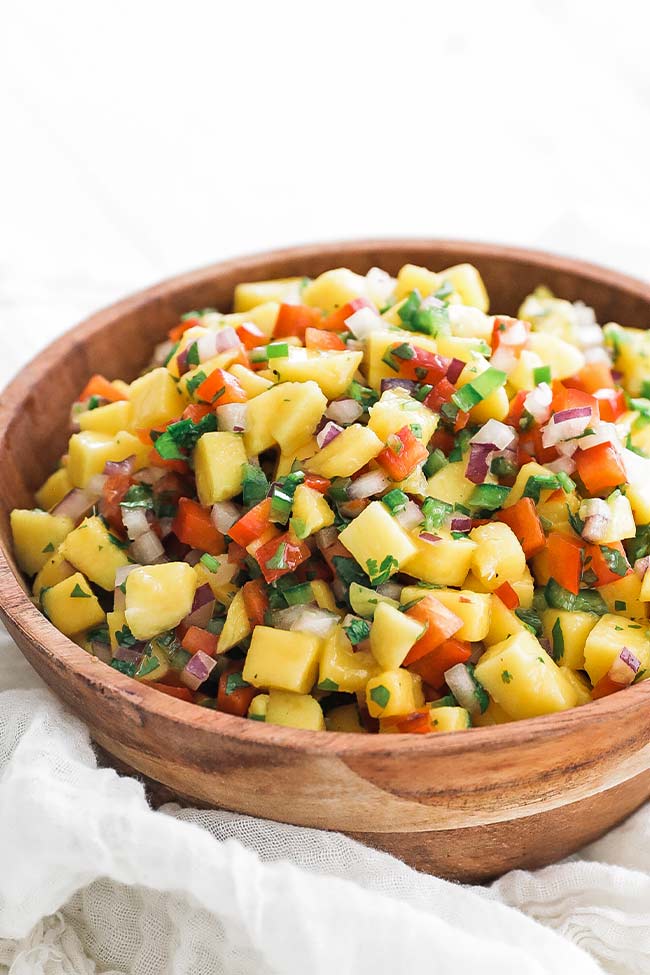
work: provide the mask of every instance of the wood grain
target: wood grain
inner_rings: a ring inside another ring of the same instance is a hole
[[[57,631],[31,604],[11,556],[8,516],[12,507],[33,505],[33,493],[53,467],[66,444],[69,407],[92,371],[132,379],[147,362],[152,349],[183,312],[194,307],[228,307],[237,281],[298,274],[315,275],[332,266],[347,266],[362,273],[375,264],[394,273],[407,261],[437,269],[466,260],[476,264],[485,278],[495,311],[515,312],[521,299],[541,282],[568,299],[581,299],[596,308],[598,318],[646,328],[650,323],[650,286],[618,273],[560,257],[492,245],[449,241],[406,240],[349,242],[315,245],[233,260],[172,279],[94,315],[44,351],[3,394],[0,403],[0,613],[24,654],[55,692],[89,725],[92,736],[117,763],[134,770],[187,800],[297,824],[339,830],[398,855],[422,869],[465,880],[492,877],[516,865],[529,866],[550,862],[595,838],[638,806],[650,793],[650,682],[570,712],[501,726],[439,736],[345,736],[267,726],[178,702],[97,662]]]

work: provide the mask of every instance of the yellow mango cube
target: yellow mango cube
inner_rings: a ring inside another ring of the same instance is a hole
[[[339,540],[350,552],[372,581],[379,579],[383,581],[401,569],[416,552],[415,543],[390,514],[383,502],[373,501],[340,533]]]
[[[451,707],[442,706],[431,708],[431,720],[432,730],[439,732],[447,732],[463,730],[471,726],[471,721],[469,713],[465,708],[459,707]]]
[[[592,691],[589,683],[583,674],[577,672],[569,667],[562,665],[560,671],[574,690],[577,696],[577,707],[592,702]]]
[[[271,367],[279,382],[305,382],[309,380],[315,381],[328,399],[334,399],[344,394],[349,387],[361,363],[363,356],[362,351],[320,351],[293,347],[289,347],[289,356],[272,360]]]
[[[238,363],[234,363],[229,370],[240,384],[249,400],[254,398],[274,386],[273,382],[267,379]]]
[[[315,731],[325,730],[325,723],[322,710],[315,698],[308,694],[299,694],[275,689],[271,689],[265,716],[266,723]]]
[[[400,387],[386,389],[378,402],[370,408],[368,427],[385,443],[390,435],[407,426],[411,427],[416,437],[426,445],[433,435],[438,425],[439,417],[423,404],[414,399],[407,390]]]
[[[311,439],[318,424],[327,406],[327,399],[316,382],[309,380],[301,383],[283,383],[277,387],[283,394],[276,399],[276,407],[272,420],[273,434],[283,453],[293,453]]]
[[[312,438],[300,447],[293,453],[286,454],[281,452],[279,455],[276,468],[275,479],[277,480],[292,472],[294,463],[298,461],[302,462],[310,458],[318,451],[318,447],[315,438]],[[304,466],[301,462],[300,467]]]
[[[219,637],[217,653],[221,654],[231,649],[250,635],[252,629],[245,605],[243,590],[239,590],[230,603],[223,629]]]
[[[323,689],[354,693],[364,690],[369,679],[380,671],[373,653],[362,650],[354,651],[351,643],[341,626],[337,626],[324,641],[319,669],[319,685]]]
[[[514,392],[533,390],[537,385],[535,378],[535,370],[543,366],[544,364],[541,358],[534,352],[527,350],[522,350],[516,364],[508,374],[508,383]]]
[[[585,364],[585,359],[583,354],[577,346],[553,334],[546,332],[532,332],[529,337],[528,344],[530,350],[538,355],[543,363],[550,366],[553,380],[562,380],[576,374]]]
[[[491,522],[474,528],[470,533],[470,537],[477,545],[472,557],[471,567],[474,574],[488,591],[494,591],[504,582],[509,582],[522,576],[526,568],[526,559],[520,543],[510,527],[501,522]]]
[[[585,668],[584,647],[589,634],[598,621],[598,616],[592,613],[551,609],[546,609],[541,616],[544,634],[551,644],[555,661],[560,665],[576,670],[581,670]]]
[[[462,586],[467,575],[477,546],[469,537],[455,539],[437,530],[436,534],[440,535],[440,541],[434,542],[426,541],[415,535],[410,536],[416,551],[403,566],[403,571],[414,577],[432,585]]]
[[[76,573],[41,593],[41,604],[44,612],[56,628],[68,636],[79,633],[102,623],[105,618],[105,614],[84,576],[80,573]]]
[[[222,431],[207,433],[200,437],[195,448],[194,457],[197,491],[201,504],[207,506],[233,498],[242,491],[242,470],[247,458],[244,442],[240,434]]]
[[[383,360],[389,348],[405,342],[411,346],[433,352],[437,352],[437,344],[433,338],[400,329],[393,329],[386,331],[374,331],[367,336],[365,350],[364,369],[369,386],[379,390],[382,378],[395,378],[395,371]]]
[[[191,611],[197,584],[197,577],[191,566],[183,562],[173,562],[156,565],[144,566],[131,572],[126,580],[125,613],[128,626],[137,640],[147,640],[177,626]]]
[[[359,424],[353,424],[346,428],[332,441],[310,458],[306,465],[308,470],[328,478],[351,476],[363,467],[380,453],[384,446],[382,442],[372,430]]]
[[[412,291],[417,290],[423,299],[437,291],[443,285],[443,280],[440,275],[423,267],[411,264],[405,264],[399,269],[395,294],[397,301],[406,298]]]
[[[21,569],[30,576],[39,572],[56,551],[61,543],[74,527],[74,522],[68,517],[53,515],[40,510],[14,509],[10,516],[10,522],[16,559]]]
[[[218,572],[213,572],[202,563],[198,562],[194,567],[198,582],[198,587],[205,585],[209,585],[216,600],[226,607],[230,606],[238,591],[237,588],[232,581],[219,581],[219,576]],[[227,556],[223,555],[219,562],[226,561]]]
[[[485,712],[473,716],[473,721],[474,726],[483,727],[487,727],[510,722],[513,719],[495,702],[491,700]]]
[[[481,658],[475,668],[475,676],[491,696],[512,718],[516,720],[564,710],[577,705],[576,691],[532,634],[526,631],[514,635],[490,648]]]
[[[300,538],[305,538],[324,528],[333,524],[335,519],[334,513],[323,495],[318,491],[304,484],[300,484],[295,491],[292,510],[292,525],[297,532]]]
[[[51,587],[68,578],[74,574],[74,569],[63,557],[59,549],[43,566],[34,579],[32,590],[34,596],[38,598],[43,589]]]
[[[326,271],[305,286],[302,292],[302,303],[319,308],[327,314],[331,313],[357,297],[368,297],[368,286],[366,278],[346,268],[339,268]]]
[[[313,634],[293,631],[285,631],[258,625],[254,629],[243,672],[243,679],[254,686],[278,690],[292,691],[299,694],[307,694],[316,681],[322,646],[321,640]]]
[[[489,298],[484,283],[480,274],[474,266],[468,263],[462,263],[440,271],[438,275],[442,282],[448,282],[459,296],[463,304],[476,307],[486,314],[489,308]]]
[[[136,429],[144,429],[148,430],[180,416],[186,405],[186,400],[179,391],[177,385],[169,372],[165,367],[159,367],[132,382],[130,388],[130,399],[133,409],[132,425]]]
[[[369,680],[366,689],[366,705],[371,716],[377,718],[409,714],[424,704],[424,698],[420,676],[401,668],[383,671]]]
[[[300,277],[286,278],[252,282],[243,282],[236,285],[234,291],[233,308],[235,313],[246,312],[266,302],[293,303],[300,300],[302,286],[306,282]]]
[[[115,610],[106,614],[106,621],[109,632],[110,645],[113,653],[119,648],[120,642],[117,635],[126,629],[128,633],[128,626],[124,610]]]
[[[422,623],[405,615],[404,613],[385,602],[379,602],[376,607],[370,632],[370,644],[372,655],[383,670],[397,670],[402,664],[411,648],[423,633]]]
[[[359,733],[363,734],[367,733],[366,729],[361,725],[358,708],[355,703],[341,706],[332,709],[328,712],[325,718],[326,729],[330,732]]]
[[[119,462],[131,456],[136,456],[136,470],[146,466],[151,448],[145,445],[135,436],[127,431],[121,431],[114,437],[95,431],[84,431],[72,436],[69,443],[69,457],[67,469],[72,484],[76,487],[85,488],[93,476],[103,473],[105,465],[108,461]]]
[[[81,413],[79,417],[79,426],[82,431],[91,430],[113,436],[124,430],[128,430],[131,425],[133,413],[133,406],[129,400],[121,400]]]
[[[455,358],[467,363],[473,361],[477,355],[482,354],[486,351],[485,340],[479,337],[469,336],[461,336],[440,334],[436,339],[438,350],[440,354],[450,358]]]
[[[605,614],[600,618],[587,637],[584,649],[585,668],[594,687],[605,676],[623,648],[627,648],[640,660],[640,669],[647,671],[650,665],[650,642],[647,626],[614,614]]]
[[[129,560],[118,539],[109,532],[101,518],[95,516],[87,518],[73,531],[64,540],[61,550],[64,557],[69,563],[105,590],[114,590],[117,569],[127,565]]]
[[[50,476],[36,493],[35,498],[37,505],[44,510],[49,510],[53,508],[72,490],[73,486],[71,482],[66,467],[61,467]]]
[[[620,613],[633,620],[646,621],[646,607],[645,603],[650,597],[647,586],[644,594],[645,575],[643,581],[636,573],[632,573],[604,586],[599,587],[598,591],[611,613]]]
[[[473,592],[469,590],[440,589],[435,591],[435,597],[444,605],[463,621],[463,626],[458,632],[454,634],[455,638],[471,642],[483,641],[489,632],[491,615],[492,599],[490,595]]]
[[[524,624],[514,612],[507,608],[498,596],[492,594],[492,600],[489,629],[484,639],[485,645],[489,647],[502,642],[510,637],[519,633],[528,632]]]
[[[429,478],[427,485],[427,495],[450,504],[456,504],[466,505],[476,486],[465,476],[468,460],[448,463]],[[492,479],[488,477],[488,483]]]

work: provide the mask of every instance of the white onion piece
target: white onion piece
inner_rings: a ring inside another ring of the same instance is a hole
[[[272,619],[273,627],[284,630],[291,630],[293,625],[301,616],[304,610],[304,605],[291,606],[285,609],[277,610],[272,613]]]
[[[396,284],[396,280],[390,276],[387,272],[380,268],[376,267],[372,267],[366,274],[366,279],[368,287],[368,293],[372,301],[379,307],[384,307],[393,296]]]
[[[503,450],[511,444],[515,437],[515,433],[514,428],[494,419],[489,419],[469,441],[471,443],[476,443],[493,444],[497,450]]]
[[[621,454],[628,480],[637,484],[650,483],[650,459],[642,457],[629,449],[623,448]]]
[[[410,530],[418,525],[422,523],[423,518],[422,511],[418,505],[413,501],[409,500],[404,510],[398,512],[395,516],[395,520],[406,530]]]
[[[327,637],[337,625],[339,621],[339,616],[326,610],[303,608],[301,613],[289,628],[293,631],[312,633],[320,637]]]
[[[450,304],[447,309],[448,318],[454,335],[469,336],[480,335],[488,327],[491,333],[491,326],[487,316],[479,309],[475,307],[462,304]]]
[[[136,472],[132,475],[134,482],[152,485],[154,484],[168,473],[166,470],[162,468],[151,467],[147,467]]]
[[[364,410],[360,403],[353,399],[349,398],[335,400],[330,403],[324,415],[336,423],[344,426],[352,424],[363,414]]]
[[[98,500],[102,495],[105,484],[107,480],[107,476],[103,474],[95,474],[89,481],[85,489],[87,495]]]
[[[554,414],[542,432],[542,442],[544,447],[557,446],[560,442],[572,440],[582,435],[587,427],[591,424],[593,419],[591,411],[584,413],[580,407],[580,416],[571,416],[565,419],[562,418],[564,413],[569,413],[575,411],[561,411]]]
[[[142,567],[140,564],[134,563],[118,567],[115,577],[115,588],[119,588],[133,571]]]
[[[316,436],[316,441],[319,448],[322,449],[333,441],[339,434],[343,432],[343,428],[329,420]]]
[[[610,514],[609,507],[604,499],[598,498],[583,499],[580,505],[578,513],[580,519],[584,520],[595,515],[599,515],[608,519]]]
[[[386,491],[392,483],[388,477],[381,471],[371,471],[361,475],[350,484],[347,491],[349,499],[363,499]]]
[[[392,581],[388,581],[383,583],[377,587],[377,592],[382,596],[399,601],[403,587],[402,585]]]
[[[355,337],[357,339],[364,339],[373,332],[388,330],[389,326],[388,322],[380,316],[372,309],[368,307],[364,307],[357,310],[345,320],[345,324]]]
[[[213,332],[208,332],[200,337],[197,341],[199,363],[203,363],[214,357],[217,353],[217,333]]]
[[[165,341],[155,346],[152,362],[155,366],[160,366],[164,365],[173,349],[174,345],[173,341]]]
[[[580,438],[579,446],[585,450],[603,443],[610,443],[615,447],[620,447],[620,440],[616,426],[611,422],[600,421],[592,425],[593,433]]]
[[[153,564],[165,554],[164,548],[156,534],[152,531],[148,531],[133,542],[130,551],[133,557],[142,565],[146,565]]]
[[[96,502],[96,498],[90,497],[84,490],[77,488],[73,488],[52,510],[51,514],[60,517],[66,516],[75,522],[80,521],[93,507]]]
[[[522,320],[516,319],[513,325],[512,325],[499,334],[499,346],[520,346],[525,344],[528,340],[528,330],[525,324]]]
[[[534,389],[528,393],[524,401],[524,408],[532,415],[536,422],[541,424],[546,421],[549,415],[552,398],[552,391],[550,386],[546,383],[541,383]]]
[[[467,668],[463,662],[455,665],[445,672],[444,676],[445,682],[461,707],[465,708],[471,715],[477,715],[480,711],[480,705],[476,695],[476,687]]]
[[[214,504],[211,511],[211,518],[213,523],[217,530],[223,534],[227,534],[229,530],[241,517],[241,513],[237,505],[230,501],[223,501]]]
[[[605,518],[599,515],[595,515],[586,519],[583,526],[581,534],[582,538],[591,543],[601,543],[606,540],[610,523],[609,518]]]
[[[231,326],[227,326],[216,331],[216,350],[218,353],[226,351],[230,349],[240,347],[241,343],[236,331]]]
[[[571,440],[569,441],[560,442],[555,445],[558,452],[563,456],[568,457],[573,457],[581,442],[577,440]]]
[[[160,531],[161,538],[164,539],[168,537],[172,532],[172,528],[174,519],[170,517],[167,517],[158,519],[158,527]]]
[[[490,365],[509,374],[515,367],[518,361],[514,351],[503,345],[500,345],[493,353],[490,358]]]
[[[145,509],[141,508],[125,508],[121,508],[122,520],[130,540],[135,541],[145,534],[149,532],[150,528]]]
[[[217,406],[216,412],[219,430],[228,432],[241,433],[245,432],[247,423],[247,403],[232,403],[221,406]]]
[[[583,352],[586,363],[599,362],[603,362],[611,366],[611,358],[606,348],[601,346],[596,346],[596,347],[585,349]]]
[[[553,473],[565,473],[570,476],[576,471],[576,463],[571,456],[561,456],[561,457],[544,465]]]

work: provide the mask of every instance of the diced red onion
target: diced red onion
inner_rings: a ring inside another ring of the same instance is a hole
[[[470,443],[486,444],[490,444],[494,450],[503,450],[509,446],[515,438],[516,434],[513,428],[501,422],[491,418],[484,424],[474,436],[470,439]]]
[[[142,536],[146,534],[151,530],[147,518],[146,511],[142,508],[121,508],[122,520],[130,540],[134,542]]]
[[[318,548],[321,552],[328,548],[336,542],[338,538],[338,533],[336,528],[332,526],[329,526],[318,531],[314,537]]]
[[[545,465],[552,473],[565,473],[569,476],[575,472],[576,468],[576,464],[571,456],[562,456],[551,462],[546,463]]]
[[[420,524],[423,520],[422,511],[418,504],[411,500],[409,500],[405,508],[395,515],[395,519],[400,525],[404,529],[408,531]]]
[[[627,647],[623,647],[609,669],[607,676],[616,683],[624,685],[628,685],[632,683],[640,668],[640,661],[632,651]]]
[[[377,592],[382,596],[399,601],[403,587],[403,586],[391,580],[381,584],[377,588]]]
[[[190,368],[188,360],[189,352],[192,343],[190,343],[180,352],[179,352],[176,359],[179,376],[183,376]]]
[[[559,454],[565,457],[573,457],[578,449],[580,442],[579,440],[572,440],[560,442],[554,445]]]
[[[196,341],[199,362],[203,363],[215,357],[217,353],[217,333],[213,332],[209,332],[200,336]]]
[[[148,531],[137,538],[130,547],[130,552],[133,558],[139,563],[143,565],[148,565],[153,564],[165,554],[164,548],[158,536],[152,531]]]
[[[480,711],[480,705],[476,693],[476,686],[465,664],[459,663],[448,669],[444,674],[445,682],[461,707],[465,708],[471,715],[477,715]]]
[[[475,484],[482,484],[486,479],[488,472],[488,459],[491,453],[496,449],[495,444],[491,443],[484,443],[470,442],[470,452],[465,474],[466,478]]]
[[[241,513],[237,505],[230,501],[216,502],[212,507],[211,518],[213,523],[217,530],[223,534],[227,534],[229,530],[241,517]]]
[[[143,567],[137,563],[132,563],[117,568],[115,575],[115,588],[121,587],[131,573],[137,569]]]
[[[344,399],[335,400],[330,403],[326,411],[325,416],[336,423],[345,426],[352,424],[363,414],[364,410],[360,403],[351,398],[342,398]]]
[[[338,623],[339,621],[339,616],[326,610],[306,608],[303,607],[301,613],[289,628],[293,631],[312,633],[322,638],[328,636],[332,630]]]
[[[453,357],[447,371],[446,377],[449,382],[453,384],[457,381],[465,366],[465,363],[461,360]]]
[[[212,617],[215,604],[215,597],[209,584],[205,583],[197,588],[190,613],[184,618],[181,625],[187,630],[191,626],[196,626],[205,628]]]
[[[91,640],[90,645],[91,651],[93,655],[106,664],[110,664],[112,657],[112,653],[110,645],[99,640]]]
[[[319,448],[322,449],[334,440],[339,434],[343,432],[343,428],[331,421],[328,421],[322,429],[316,436],[316,440]]]
[[[592,411],[590,407],[580,407],[561,411],[554,414],[543,430],[542,438],[543,446],[548,447],[554,446],[562,441],[568,441],[581,436],[592,420]]]
[[[121,461],[110,461],[106,462],[103,472],[106,476],[125,475],[131,476],[134,472],[136,461],[136,455],[132,455]]]
[[[84,490],[77,488],[73,488],[52,510],[51,514],[60,517],[66,516],[75,522],[80,521],[94,506],[97,499],[89,496]]]
[[[370,497],[374,495],[379,494],[387,490],[391,483],[390,479],[381,471],[378,470],[374,471],[370,471],[357,477],[348,487],[348,497],[351,499],[358,499]]]
[[[199,686],[207,680],[216,665],[217,661],[200,650],[194,653],[181,672],[180,678],[184,685],[191,690],[197,690]]]
[[[633,567],[636,574],[642,579],[645,575],[650,564],[650,556],[646,556],[636,560]]]
[[[420,533],[419,539],[425,541],[429,543],[434,543],[438,542],[442,540],[441,536],[435,534],[427,531]]]
[[[247,403],[232,403],[219,406],[217,406],[216,412],[219,430],[237,433],[242,433],[246,430],[247,422]]]
[[[216,341],[216,349],[217,353],[221,353],[230,349],[240,347],[241,343],[236,331],[231,326],[227,326],[215,333]]]
[[[544,382],[528,393],[524,401],[524,407],[533,417],[538,424],[544,423],[549,416],[552,399],[552,391],[549,385]]]
[[[133,646],[117,646],[114,650],[112,655],[114,659],[139,666],[144,656],[143,651],[144,643],[138,643]]]
[[[194,566],[198,564],[200,560],[203,553],[198,549],[190,549],[184,557],[183,561],[184,561],[191,566]]]
[[[365,339],[370,333],[378,331],[386,331],[389,327],[388,323],[383,319],[372,309],[368,307],[364,307],[357,310],[345,320],[345,324],[356,339]]]
[[[337,601],[342,602],[345,600],[347,593],[347,589],[345,585],[339,577],[335,577],[331,584],[331,587]]]
[[[458,532],[469,532],[472,528],[472,519],[468,516],[453,516],[450,521],[450,530]]]
[[[419,384],[414,380],[410,380],[401,378],[382,378],[380,387],[382,393],[388,389],[397,388],[401,388],[410,393],[416,390]]]
[[[581,534],[582,538],[589,542],[596,543],[600,543],[606,540],[608,532],[610,521],[608,517],[606,518],[599,515],[595,515],[586,519],[583,526]]]
[[[539,637],[538,640],[539,644],[550,657],[553,658],[553,650],[549,639],[545,637]]]
[[[197,588],[194,596],[191,613],[193,613],[207,604],[215,601],[210,584],[204,583]]]

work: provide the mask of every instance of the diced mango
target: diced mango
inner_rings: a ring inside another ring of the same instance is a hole
[[[493,418],[502,422],[508,414],[509,402],[505,387],[501,386],[493,392],[470,410],[470,417],[473,423],[482,424]],[[476,355],[466,365],[457,381],[458,389],[471,382],[490,367],[490,363],[481,355]]]
[[[302,292],[302,300],[305,304],[320,308],[327,314],[331,313],[357,297],[367,297],[367,281],[365,277],[357,274],[346,268],[339,268],[326,271],[305,286]]]
[[[372,652],[362,650],[354,651],[351,643],[342,628],[338,625],[324,642],[319,669],[319,684],[328,689],[354,693],[364,690],[369,679],[380,671]]]
[[[254,686],[280,690],[292,691],[301,694],[307,694],[316,681],[322,646],[321,640],[313,634],[291,631],[285,631],[259,625],[254,628],[243,672],[243,679]]]
[[[353,424],[346,428],[332,441],[314,455],[307,463],[307,469],[313,472],[329,478],[350,476],[359,470],[380,453],[385,446],[372,430],[359,424]]]
[[[35,494],[35,499],[39,507],[44,510],[49,510],[53,508],[72,490],[73,486],[69,478],[67,468],[61,467],[49,477]]]
[[[274,386],[272,381],[263,377],[240,364],[236,363],[231,366],[229,371],[239,382],[249,400],[254,398]]]
[[[490,595],[473,592],[469,590],[440,589],[435,591],[435,597],[463,621],[463,626],[454,636],[459,639],[471,642],[483,641],[489,632],[491,615],[492,599]]]
[[[325,722],[327,730],[331,732],[362,733],[367,733],[366,729],[361,725],[358,708],[355,704],[350,704],[337,707],[329,711],[325,717]]]
[[[299,694],[275,689],[271,689],[265,717],[266,723],[316,731],[325,730],[325,723],[322,710],[318,702],[310,694]]]
[[[633,620],[646,621],[646,599],[650,599],[650,592],[648,586],[650,578],[646,584],[646,576],[642,579],[634,572],[604,586],[599,587],[598,592],[602,597],[611,613],[620,613]]]
[[[379,665],[384,670],[396,670],[401,666],[409,651],[422,634],[424,628],[420,622],[407,616],[402,612],[385,602],[381,602],[376,606],[370,633],[370,643],[372,654]]]
[[[513,718],[517,720],[572,708],[577,702],[577,693],[560,670],[531,633],[526,631],[514,635],[490,648],[481,658],[475,668],[475,676],[497,703]]]
[[[74,574],[74,569],[63,557],[59,549],[43,566],[34,579],[32,590],[34,596],[38,598],[43,589],[51,587],[68,578]]]
[[[424,699],[420,676],[400,668],[392,670],[383,671],[369,681],[366,688],[366,705],[371,716],[376,718],[407,714],[424,705]]]
[[[471,566],[474,574],[489,591],[495,591],[502,583],[522,576],[526,567],[526,559],[520,543],[510,527],[497,521],[475,527],[470,533],[470,538],[478,545],[473,554]]]
[[[426,445],[434,434],[440,417],[411,396],[408,391],[400,387],[386,389],[378,402],[370,408],[368,426],[382,441],[386,442],[389,436],[406,426],[410,426],[416,437]]]
[[[126,627],[127,635],[129,631],[124,610],[115,610],[106,614],[106,622],[108,626],[110,643],[113,655],[120,645],[120,642],[118,638],[118,634],[122,633]]]
[[[375,331],[369,334],[366,341],[364,368],[368,383],[372,388],[379,389],[382,378],[395,378],[395,371],[387,364],[383,360],[389,347],[405,342],[414,347],[423,349],[433,352],[437,352],[437,344],[433,338],[400,329],[395,329],[387,331]]]
[[[160,367],[135,380],[130,386],[130,398],[133,409],[133,416],[132,421],[134,429],[144,429],[148,430],[168,421],[179,417],[185,408],[186,401],[179,391],[175,382],[166,368]]]
[[[270,698],[270,694],[257,694],[252,700],[248,710],[248,717],[252,719],[265,721]]]
[[[490,700],[488,707],[485,712],[477,714],[473,718],[473,725],[480,727],[487,727],[510,722],[513,719],[494,701]]]
[[[85,519],[79,526],[67,536],[62,545],[62,554],[72,566],[84,573],[90,579],[104,589],[112,591],[115,587],[115,578],[117,569],[128,564],[129,560],[119,540],[109,532],[101,518],[94,516]]]
[[[292,522],[300,538],[305,538],[325,527],[332,525],[335,519],[334,513],[323,495],[318,491],[304,484],[300,484],[295,491],[292,512]]]
[[[598,621],[598,617],[594,614],[576,611],[569,611],[553,609],[547,609],[542,614],[542,622],[544,630],[544,636],[550,641],[555,661],[559,664],[575,670],[583,670],[585,665],[584,650],[587,637]]]
[[[432,585],[462,586],[467,575],[477,546],[469,537],[455,539],[437,530],[436,534],[440,535],[440,540],[436,542],[426,541],[415,535],[410,536],[415,548],[415,552],[404,565],[403,571],[414,577]]]
[[[71,437],[69,443],[69,457],[67,469],[72,484],[76,487],[85,488],[93,476],[103,473],[105,465],[108,461],[119,462],[131,456],[136,456],[135,468],[139,469],[147,465],[151,448],[145,445],[135,436],[127,431],[121,431],[114,437],[95,431],[84,431]]]
[[[560,666],[560,671],[576,693],[577,697],[576,706],[580,706],[590,703],[592,699],[592,693],[590,685],[585,676],[566,666]]]
[[[81,413],[79,417],[79,426],[82,431],[91,430],[113,436],[124,430],[128,430],[131,425],[133,413],[133,406],[129,400],[121,400]]]
[[[300,447],[293,453],[288,454],[280,453],[277,462],[275,477],[276,480],[289,474],[294,468],[294,463],[297,461],[302,462],[312,457],[318,451],[318,447],[315,439],[313,437]],[[300,468],[304,467],[304,463],[300,463]]]
[[[340,533],[339,540],[350,552],[372,581],[379,579],[383,581],[401,569],[416,553],[417,549],[413,540],[390,514],[385,505],[378,501],[373,501]]]
[[[327,399],[316,382],[309,380],[301,383],[284,383],[279,386],[283,395],[276,400],[276,408],[272,419],[274,436],[283,453],[293,453],[311,439],[318,424],[327,406]]]
[[[468,263],[462,263],[440,271],[438,275],[441,281],[450,283],[454,290],[460,297],[463,304],[476,307],[486,314],[489,308],[489,298],[482,278],[476,267]]]
[[[300,277],[286,278],[252,282],[244,282],[237,284],[234,291],[233,308],[235,313],[245,312],[268,301],[291,303],[299,301],[304,279]]]
[[[450,504],[466,505],[476,486],[465,475],[468,460],[449,463],[440,469],[428,479],[427,494],[432,497]]]
[[[487,647],[500,643],[512,636],[527,631],[524,624],[515,613],[506,607],[499,597],[493,594],[489,630],[484,640]]]
[[[437,732],[448,732],[466,729],[471,726],[471,721],[469,713],[465,708],[441,706],[441,707],[431,709],[431,721],[432,729]]]
[[[536,353],[541,359],[543,363],[550,366],[553,380],[562,380],[576,374],[585,364],[584,354],[575,345],[568,342],[556,335],[546,332],[532,332],[529,337],[528,343],[530,350]]]
[[[105,614],[84,576],[78,572],[49,588],[42,591],[41,602],[43,610],[55,627],[66,635],[70,636],[98,625],[104,621]]]
[[[251,625],[246,611],[243,590],[239,590],[230,603],[223,629],[219,637],[217,653],[221,654],[228,651],[251,634]]]
[[[522,350],[515,366],[508,373],[508,383],[512,388],[516,392],[524,390],[529,391],[533,389],[537,386],[537,382],[535,378],[535,370],[543,366],[544,364],[541,358],[534,352],[527,350]]]
[[[400,269],[397,276],[397,284],[395,294],[397,301],[406,298],[412,291],[417,290],[423,298],[427,297],[437,291],[443,285],[443,280],[440,275],[423,267],[411,264],[405,264]]]
[[[74,527],[74,522],[68,517],[53,515],[38,509],[15,509],[11,512],[10,521],[16,558],[21,569],[30,576],[39,572],[57,549],[61,543]]]
[[[628,648],[640,661],[640,669],[647,670],[650,665],[650,641],[647,627],[614,614],[604,614],[590,631],[584,647],[585,667],[593,686],[597,684],[606,674],[624,647]]]
[[[206,506],[231,499],[242,491],[242,475],[243,465],[248,461],[243,439],[239,434],[222,431],[207,433],[200,437],[195,448],[194,457],[197,491],[200,502]]]
[[[126,580],[125,615],[129,628],[137,640],[147,640],[177,626],[191,611],[197,584],[197,577],[191,566],[183,562],[172,562],[163,564],[144,566],[131,572]]]
[[[272,360],[272,368],[279,382],[291,381],[298,382],[315,381],[329,400],[343,395],[347,391],[362,360],[364,354],[360,351],[321,351],[290,347],[288,356]]]

